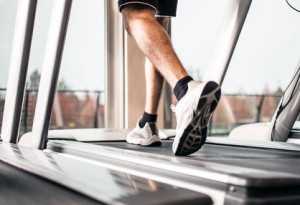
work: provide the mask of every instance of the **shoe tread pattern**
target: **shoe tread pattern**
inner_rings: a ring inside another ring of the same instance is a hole
[[[217,83],[210,81],[205,86],[202,93],[198,103],[196,111],[193,113],[193,117],[191,122],[185,129],[178,145],[177,151],[176,151],[175,155],[180,156],[186,156],[191,154],[199,150],[206,141],[207,133],[207,125],[212,113],[216,108],[218,103],[221,96],[221,91]],[[214,98],[207,98],[213,94]]]

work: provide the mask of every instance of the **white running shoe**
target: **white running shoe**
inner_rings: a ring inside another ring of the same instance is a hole
[[[173,111],[176,115],[177,124],[176,129],[176,135],[173,144],[173,151],[175,155],[184,156],[191,154],[199,150],[204,143],[205,143],[207,131],[207,125],[212,113],[216,107],[220,98],[221,94],[220,88],[218,84],[212,81],[206,82],[202,82],[192,81],[188,83],[188,90],[187,92],[178,103],[176,107],[172,105],[171,107]]]
[[[132,131],[128,133],[126,140],[127,142],[131,144],[135,144],[145,146],[151,146],[149,145],[155,146],[159,146],[162,144],[161,140],[158,135],[158,130],[156,122],[147,122],[143,128],[140,128],[139,124],[140,120],[140,118],[137,122],[136,126]]]

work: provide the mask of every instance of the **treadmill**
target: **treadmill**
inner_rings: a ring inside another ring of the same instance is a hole
[[[37,0],[24,0],[19,6],[16,24],[22,25],[15,35],[12,52],[16,55],[10,69],[1,135],[2,141],[0,145],[0,171],[9,167],[20,175],[33,178],[40,181],[41,186],[32,185],[46,195],[39,196],[49,203],[55,198],[65,205],[64,199],[69,198],[67,192],[71,192],[76,197],[90,202],[76,201],[80,204],[94,203],[99,204],[300,204],[300,145],[292,143],[269,141],[256,141],[244,139],[228,138],[208,138],[201,150],[187,157],[178,157],[173,155],[171,148],[175,130],[160,130],[164,139],[161,147],[142,147],[125,143],[127,129],[93,129],[49,130],[49,123],[67,28],[69,15],[71,10],[72,0],[65,0],[55,1],[50,27],[51,32],[48,37],[47,49],[32,132],[22,136],[20,140],[17,139],[24,88]],[[221,83],[224,77],[238,38],[252,1],[248,0],[233,0],[228,3],[221,34],[216,44],[217,49],[213,56],[216,60],[211,64],[204,80],[211,79]],[[28,191],[25,198],[30,202],[34,200],[34,192],[24,185],[24,189]],[[18,190],[20,186],[16,177],[12,175],[11,179],[16,185],[16,197],[25,193]],[[15,172],[4,171],[2,175],[8,177]],[[43,190],[47,185],[52,195]],[[233,22],[233,27],[225,26]],[[55,189],[66,190],[55,192]],[[111,5],[111,0],[106,2]],[[296,82],[295,87],[300,87]]]

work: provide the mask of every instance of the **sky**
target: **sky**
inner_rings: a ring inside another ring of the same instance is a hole
[[[267,86],[270,90],[275,90],[279,86],[284,88],[291,77],[300,59],[300,14],[290,8],[284,0],[253,0],[252,4],[239,40],[222,87],[223,93],[246,93],[255,94],[264,92]],[[104,89],[104,53],[103,49],[104,41],[104,23],[103,0],[77,0],[73,0],[72,10],[61,67],[60,76],[73,89]],[[172,19],[172,39],[174,47],[184,65],[195,78],[203,76],[211,55],[214,45],[228,0],[179,0],[177,17]],[[18,0],[0,0],[0,88],[6,87],[11,48],[12,37],[16,7]],[[39,0],[38,5],[28,74],[37,69],[42,70],[43,59],[52,5],[52,1],[46,0]],[[289,0],[295,7],[300,8],[299,0]]]

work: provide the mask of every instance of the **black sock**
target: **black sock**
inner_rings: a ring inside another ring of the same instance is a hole
[[[194,79],[191,76],[187,76],[183,78],[178,81],[175,86],[173,91],[178,101],[185,95],[188,89],[188,83]]]
[[[140,119],[139,125],[142,129],[143,128],[147,122],[156,122],[157,120],[157,114],[149,114],[145,112],[144,113],[141,120]]]

